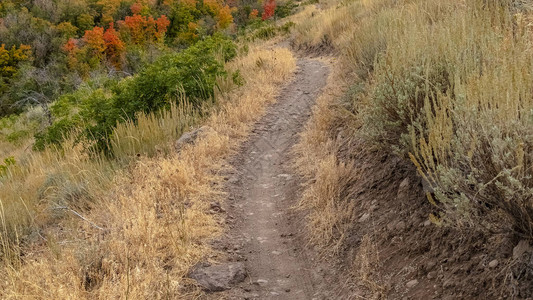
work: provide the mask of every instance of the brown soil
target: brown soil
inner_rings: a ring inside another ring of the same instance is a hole
[[[345,139],[337,155],[342,160],[355,162],[358,179],[349,188],[350,200],[355,202],[350,231],[344,239],[339,258],[345,260],[340,265],[352,265],[354,256],[358,258],[352,268],[357,273],[366,265],[372,266],[368,274],[354,274],[369,278],[366,282],[356,281],[354,285],[360,287],[358,298],[411,299],[532,299],[533,291],[532,249],[513,259],[513,250],[521,239],[511,232],[490,232],[472,228],[459,229],[448,226],[441,226],[429,221],[429,213],[436,213],[435,207],[427,200],[421,180],[410,162],[381,150],[372,150],[359,139]],[[372,251],[376,254],[362,258],[360,254]]]
[[[249,139],[232,161],[233,172],[227,176],[228,201],[225,206],[229,228],[228,234],[215,243],[215,247],[228,253],[228,261],[245,261],[247,278],[244,282],[225,292],[209,294],[209,298],[242,299],[326,299],[337,298],[329,287],[334,277],[334,271],[318,263],[315,253],[305,242],[302,230],[305,226],[302,217],[290,207],[297,205],[300,181],[290,167],[290,149],[298,139],[298,135],[310,114],[311,108],[325,83],[329,72],[328,66],[318,60],[300,59],[294,80],[281,91],[277,103],[270,107],[266,114],[255,126]]]

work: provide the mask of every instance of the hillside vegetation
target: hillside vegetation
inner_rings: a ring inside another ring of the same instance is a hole
[[[333,70],[294,151],[294,167],[305,181],[298,207],[306,217],[307,237],[344,277],[336,294],[377,299],[530,299],[533,295],[533,35],[533,4],[518,0],[326,0],[301,2],[192,0],[77,0],[1,1],[0,6],[0,256],[0,298],[51,299],[195,299],[206,296],[196,281],[186,277],[196,264],[221,258],[209,242],[222,237],[231,214],[224,211],[228,163],[286,82],[295,74],[297,55],[325,56]],[[175,141],[191,130],[197,135],[195,142],[175,145]]]
[[[298,147],[300,171],[311,180],[300,205],[310,210],[309,222],[314,241],[327,253],[346,255],[347,249],[354,247],[353,271],[361,283],[377,297],[400,297],[407,281],[432,270],[435,264],[426,263],[428,259],[442,259],[437,284],[424,278],[418,291],[435,290],[435,295],[474,298],[483,296],[527,298],[531,296],[530,284],[533,279],[528,255],[516,255],[517,244],[528,245],[533,237],[532,172],[533,149],[531,140],[533,99],[532,88],[532,8],[528,1],[395,1],[364,1],[328,2],[324,11],[309,9],[304,21],[296,26],[293,44],[298,48],[321,53],[334,53],[340,56],[335,78],[319,103]],[[377,177],[373,186],[366,186],[373,164],[375,172],[391,179],[414,168],[422,179],[419,186],[411,181],[381,183]],[[411,263],[395,270],[406,275],[390,278],[395,263],[391,252],[402,256]],[[430,233],[418,219],[421,214],[438,228]],[[395,222],[407,223],[407,233],[394,227]],[[404,241],[398,245],[387,239],[399,234]],[[365,214],[372,215],[369,229],[357,224],[366,222]],[[417,189],[423,193],[427,205],[418,203]],[[493,273],[489,270],[499,262],[488,263],[497,257],[501,265]],[[413,188],[408,197],[402,194],[405,185]],[[411,166],[406,167],[391,157],[397,157]],[[471,260],[473,266],[466,266],[463,259]],[[432,297],[412,292],[413,297]],[[389,224],[381,216],[375,213],[387,214]],[[368,200],[358,197],[368,192]],[[387,212],[377,207],[392,207]],[[381,160],[382,165],[369,160]]]
[[[427,183],[428,196],[438,212],[434,217],[436,221],[455,226],[482,226],[488,230],[512,230],[524,237],[532,237],[531,172],[532,151],[529,135],[532,123],[531,70],[533,66],[530,53],[532,44],[528,8],[512,1],[401,1],[356,1],[331,8],[297,27],[296,42],[302,47],[329,47],[339,50],[346,65],[345,74],[352,77],[348,96],[351,102],[350,110],[355,114],[356,124],[368,139],[376,145],[411,160]],[[323,24],[316,31],[313,24]]]
[[[0,196],[0,274],[4,279],[0,284],[0,298],[82,299],[195,297],[201,293],[192,281],[183,278],[189,268],[212,251],[205,243],[221,232],[215,216],[209,214],[210,204],[221,197],[216,184],[225,158],[236,148],[252,122],[261,116],[266,105],[274,100],[277,85],[288,80],[296,65],[289,50],[265,50],[261,41],[288,32],[291,25],[279,26],[274,20],[290,13],[296,5],[290,2],[157,1],[84,1],[1,1],[0,6]],[[185,132],[200,126],[204,129],[194,145],[175,147],[174,142]]]

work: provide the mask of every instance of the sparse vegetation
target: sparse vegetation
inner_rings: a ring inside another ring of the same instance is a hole
[[[220,200],[220,192],[215,185],[224,160],[238,145],[250,125],[274,99],[278,86],[289,78],[296,65],[289,50],[263,50],[259,45],[234,39],[238,27],[248,26],[262,11],[262,3],[251,3],[256,13],[237,19],[243,8],[235,3],[230,6],[222,1],[146,3],[142,1],[117,1],[93,4],[88,1],[79,1],[66,8],[67,3],[57,2],[58,14],[49,15],[51,7],[9,1],[0,5],[0,39],[7,44],[0,49],[0,154],[0,274],[4,279],[0,285],[0,298],[71,298],[80,299],[193,297],[201,293],[190,279],[183,278],[190,267],[211,252],[206,242],[217,235],[221,228],[214,216],[208,213],[210,201]],[[54,38],[57,30],[69,31],[46,46],[49,52],[38,52],[36,36],[19,36],[27,39],[30,46],[20,43],[16,34],[21,28],[13,26],[14,19],[24,17],[44,24],[51,29],[40,36]],[[174,143],[184,132],[201,125],[207,128],[194,144],[182,146],[177,154]],[[73,12],[76,25],[60,22],[61,12],[73,8],[87,7],[85,12]],[[278,31],[288,32],[288,25]]]
[[[506,221],[513,220],[513,230],[524,236],[531,236],[531,208],[529,204],[529,159],[528,133],[531,125],[528,71],[531,67],[528,52],[531,47],[528,23],[529,11],[512,5],[512,1],[490,2],[428,1],[400,4],[393,1],[356,1],[332,8],[311,18],[297,27],[295,41],[303,47],[315,47],[332,43],[343,55],[348,70],[358,76],[354,80],[368,80],[364,86],[357,83],[358,91],[351,96],[354,110],[367,138],[379,146],[411,159],[434,190],[434,204],[445,210],[438,216],[456,226],[462,224],[472,226],[506,226]],[[486,219],[493,213],[505,215],[500,225]],[[317,30],[311,24],[322,24]]]

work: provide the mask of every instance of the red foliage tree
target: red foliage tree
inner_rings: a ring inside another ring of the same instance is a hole
[[[62,49],[67,53],[71,53],[75,52],[78,48],[77,44],[77,40],[73,38],[71,38],[67,41],[68,42],[64,44]]]
[[[78,62],[77,55],[79,51],[78,42],[79,41],[73,38],[71,38],[63,45],[62,49],[67,55],[67,61],[70,68],[75,68]]]
[[[144,40],[143,34],[144,28],[144,23],[145,18],[138,14],[134,14],[136,15],[125,17],[124,23],[129,30],[130,35],[133,41],[133,42],[138,44]]]
[[[251,20],[255,20],[258,16],[259,12],[257,9],[253,9],[250,13],[249,15],[249,19]]]
[[[271,18],[274,14],[276,8],[276,4],[275,0],[266,0],[263,6],[263,9],[262,20],[266,20]]]
[[[168,27],[170,24],[170,22],[168,18],[164,15],[163,15],[156,20],[157,29],[156,34],[156,38],[160,41],[162,40],[164,36],[168,29]]]
[[[120,59],[125,49],[125,45],[118,35],[116,30],[114,28],[113,23],[110,23],[110,27],[107,29],[103,35],[103,37],[105,44],[105,52],[107,57],[113,64],[117,69],[120,68]]]
[[[170,23],[167,17],[163,15],[156,20],[152,17],[147,17],[136,14],[135,15],[126,17],[124,21],[125,25],[128,29],[133,42],[137,44],[141,44],[147,41],[162,41]]]

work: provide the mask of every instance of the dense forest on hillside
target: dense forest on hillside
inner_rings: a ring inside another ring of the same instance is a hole
[[[221,64],[235,56],[235,47],[231,41],[248,25],[262,27],[263,21],[274,18],[276,2],[197,0],[183,1],[84,0],[72,1],[61,0],[23,1],[10,0],[0,3],[0,76],[0,121],[0,130],[4,139],[16,143],[36,135],[36,149],[42,149],[49,143],[58,143],[75,129],[83,128],[84,136],[97,140],[101,148],[105,148],[110,130],[121,120],[134,118],[138,111],[150,112],[167,106],[181,94],[185,94],[191,99],[212,99],[216,76],[227,76]],[[278,8],[278,13],[285,14],[295,5],[290,3]],[[29,110],[33,112],[21,119],[18,115]],[[230,74],[238,83],[239,74]]]

